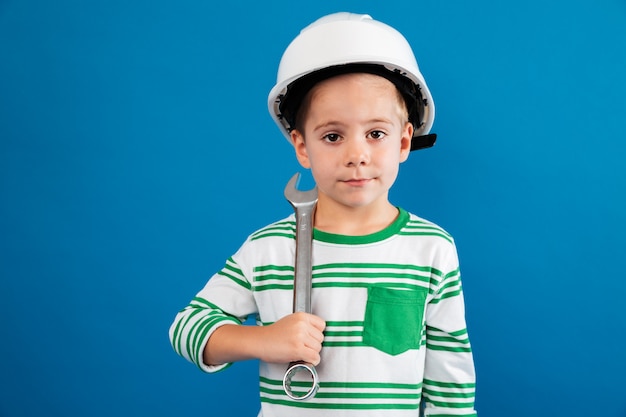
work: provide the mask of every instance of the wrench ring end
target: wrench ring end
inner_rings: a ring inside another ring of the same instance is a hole
[[[319,388],[319,382],[317,373],[313,365],[303,362],[297,362],[290,364],[283,378],[283,388],[288,397],[294,400],[302,401],[314,396]],[[298,373],[302,371],[308,373],[311,378],[311,385],[303,395],[296,394],[292,389],[292,378]]]

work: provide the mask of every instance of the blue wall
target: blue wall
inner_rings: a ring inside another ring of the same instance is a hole
[[[624,254],[626,170],[626,4],[621,0],[490,2],[400,0],[394,3],[361,1],[271,2],[231,2],[218,8],[205,1],[20,1],[0,0],[0,387],[0,416],[93,416],[257,415],[256,362],[240,363],[217,375],[205,375],[175,355],[166,336],[173,317],[252,230],[290,213],[281,189],[298,167],[290,149],[266,112],[266,98],[282,51],[300,28],[323,14],[343,10],[365,12],[400,29],[410,40],[436,100],[438,146],[410,156],[392,193],[393,202],[445,226],[457,239],[462,265],[469,323],[478,376],[477,407],[482,417],[626,415],[624,386],[626,333]]]

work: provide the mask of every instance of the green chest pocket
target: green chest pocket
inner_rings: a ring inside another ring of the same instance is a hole
[[[391,355],[396,355],[411,349],[419,349],[420,343],[427,292],[427,288],[420,288],[412,290],[403,290],[378,287],[369,287],[364,321],[363,340],[364,344],[375,348]]]

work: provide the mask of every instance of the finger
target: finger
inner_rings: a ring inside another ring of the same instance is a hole
[[[309,333],[309,337],[318,344],[320,344],[322,343],[324,339],[324,335],[323,332],[317,329],[312,329]]]
[[[322,348],[322,345],[323,337],[321,341],[313,337],[306,342],[305,343],[305,347],[315,351],[316,352],[320,352]]]
[[[316,328],[321,331],[325,330],[326,325],[325,321],[321,318],[319,316],[311,315],[310,314],[309,319],[311,324]]]
[[[321,359],[319,352],[313,350],[309,350],[311,351],[307,352],[306,358],[303,358],[304,361],[313,365],[314,366],[318,365],[320,363]]]

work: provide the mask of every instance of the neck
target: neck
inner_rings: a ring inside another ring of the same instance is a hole
[[[365,207],[346,207],[324,198],[323,197],[318,200],[315,214],[314,227],[319,230],[330,233],[354,236],[360,236],[375,233],[388,227],[398,217],[398,209],[386,200],[376,204],[371,204]]]

